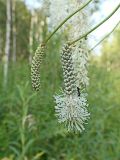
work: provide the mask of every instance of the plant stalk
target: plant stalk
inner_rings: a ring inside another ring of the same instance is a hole
[[[112,30],[113,31],[111,31],[100,40],[94,47],[89,50],[90,53],[92,51],[101,43],[113,33],[120,23],[120,21],[119,21]]]
[[[113,10],[114,11],[110,14],[103,20],[89,31],[81,36],[77,39],[72,42],[69,43],[69,45],[72,45],[82,39],[85,38],[91,33],[99,27],[110,18],[112,17],[115,12],[119,9],[120,5],[120,4]]]
[[[77,13],[86,7],[92,0],[90,0],[87,2],[81,7],[71,14],[66,18],[65,17],[64,21],[62,21],[58,27],[54,30],[46,40],[45,43],[46,44],[52,37],[64,24],[72,17]]]

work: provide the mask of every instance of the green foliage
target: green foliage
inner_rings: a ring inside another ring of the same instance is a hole
[[[63,127],[59,125],[56,118],[54,114],[54,105],[53,94],[60,91],[60,86],[62,86],[62,71],[61,67],[59,54],[60,42],[59,37],[54,40],[55,43],[51,42],[48,47],[46,55],[43,64],[41,74],[41,89],[39,93],[35,93],[32,89],[30,79],[30,67],[26,61],[21,62],[21,61],[16,64],[16,66],[11,65],[9,72],[9,83],[7,91],[3,92],[2,85],[0,88],[0,121],[0,158],[13,156],[12,160],[17,159],[40,160],[80,160],[78,159],[87,160],[112,160],[114,159],[119,160],[120,156],[120,142],[119,138],[120,134],[120,130],[119,125],[120,121],[119,117],[120,111],[119,107],[120,103],[120,90],[118,86],[120,86],[120,80],[119,82],[120,72],[114,68],[109,70],[103,59],[104,55],[100,58],[96,58],[92,57],[89,71],[90,77],[89,98],[88,96],[89,104],[89,109],[91,113],[91,118],[86,126],[86,131],[82,134],[76,134],[68,133]],[[3,81],[0,75],[0,81]],[[1,70],[0,73],[2,75]]]
[[[30,66],[28,62],[28,57],[30,21],[30,13],[22,1],[17,1],[16,19],[17,35],[17,56],[19,60],[14,64],[10,63],[9,67],[8,84],[6,91],[3,88],[3,62],[0,63],[0,159],[3,160],[120,160],[120,126],[119,128],[120,120],[119,116],[120,114],[120,87],[120,73],[119,69],[120,65],[119,61],[120,57],[120,31],[116,32],[112,41],[104,43],[101,57],[91,57],[89,70],[90,84],[88,91],[89,110],[91,114],[91,118],[86,126],[85,132],[81,134],[76,134],[68,133],[62,126],[58,124],[57,119],[54,114],[54,107],[55,105],[53,97],[54,94],[59,92],[63,84],[62,71],[59,52],[61,43],[60,37],[56,37],[49,43],[41,70],[41,90],[37,93],[32,90],[30,76]],[[5,8],[6,8],[4,0],[0,0],[0,31],[2,31],[2,53],[0,57],[4,55],[6,13]],[[33,50],[34,48],[34,51],[38,43],[34,36]],[[43,37],[47,36],[46,35],[47,28],[45,24],[44,28]],[[45,17],[40,13],[42,21]],[[35,30],[38,29],[36,25]]]

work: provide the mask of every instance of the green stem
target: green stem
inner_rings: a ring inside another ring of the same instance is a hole
[[[89,50],[90,53],[92,50],[93,50],[101,43],[113,33],[120,23],[120,21],[119,21],[112,30],[113,31],[109,32],[106,36],[103,36],[105,37],[101,39],[94,47]]]
[[[98,24],[89,31],[88,32],[84,34],[80,37],[72,42],[69,43],[69,45],[72,45],[83,38],[86,38],[89,34],[95,30],[105,22],[110,18],[111,18],[114,13],[119,9],[120,5],[120,3],[109,16],[108,16]]]
[[[46,44],[52,37],[64,24],[72,17],[77,13],[86,7],[92,0],[90,0],[81,7],[71,14],[66,18],[65,17],[64,21],[62,21],[58,27],[54,30],[46,40],[45,43]]]

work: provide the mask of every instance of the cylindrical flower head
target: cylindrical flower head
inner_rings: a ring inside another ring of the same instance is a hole
[[[31,68],[31,74],[32,86],[34,90],[39,91],[40,89],[40,67],[42,62],[43,56],[45,52],[45,46],[44,45],[40,45],[37,49],[35,53],[35,56],[33,58]]]
[[[63,70],[64,82],[64,92],[60,95],[58,95],[54,96],[56,103],[55,109],[56,115],[58,119],[59,123],[64,123],[69,131],[71,131],[71,130],[76,132],[77,131],[82,132],[85,128],[84,129],[84,124],[89,117],[90,115],[87,109],[88,104],[87,103],[86,94],[81,92],[78,97],[78,90],[76,86],[76,77],[75,77],[73,65],[72,60],[72,49],[68,44],[66,45],[65,45],[62,51],[61,58]]]
[[[72,48],[67,44],[66,44],[63,49],[61,55],[62,66],[63,70],[64,82],[64,88],[65,86],[64,90],[67,95],[70,95],[76,91],[75,78],[73,66],[72,57]]]

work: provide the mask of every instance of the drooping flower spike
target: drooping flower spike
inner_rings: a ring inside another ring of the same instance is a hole
[[[34,90],[39,91],[40,89],[40,68],[43,58],[43,56],[45,52],[45,45],[40,45],[37,49],[34,56],[32,60],[31,70],[31,74],[32,86]]]
[[[68,44],[64,46],[61,54],[61,58],[63,71],[64,81],[64,89],[63,93],[60,94],[62,95],[58,95],[54,96],[56,101],[55,111],[58,118],[59,123],[64,123],[68,130],[69,131],[77,131],[82,132],[85,128],[84,129],[84,124],[89,117],[91,115],[88,113],[87,106],[88,106],[86,98],[86,94],[82,92],[78,96],[78,90],[76,84],[76,80],[74,72],[72,57],[72,46],[71,48]]]

